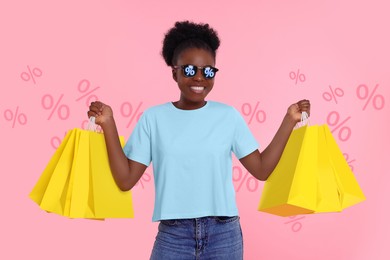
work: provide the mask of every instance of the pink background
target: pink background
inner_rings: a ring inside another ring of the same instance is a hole
[[[348,160],[368,200],[340,213],[334,213],[284,218],[256,211],[264,183],[249,179],[241,165],[235,160],[234,177],[244,236],[245,259],[390,259],[388,247],[390,230],[388,205],[390,176],[383,161],[388,160],[390,83],[389,71],[390,55],[389,46],[390,6],[386,0],[354,1],[244,1],[119,1],[26,1],[3,1],[0,5],[0,30],[1,34],[0,63],[1,86],[0,103],[0,134],[2,168],[0,178],[0,233],[0,259],[148,259],[157,230],[157,224],[151,221],[154,194],[152,169],[148,169],[141,183],[133,189],[135,219],[109,219],[105,221],[73,220],[42,211],[28,196],[65,132],[81,125],[86,118],[87,104],[96,96],[113,107],[120,134],[127,139],[137,120],[131,119],[150,106],[179,99],[179,91],[160,55],[163,34],[178,20],[188,19],[197,22],[208,22],[219,32],[222,42],[217,59],[218,73],[214,89],[208,99],[229,103],[240,110],[263,148],[269,143],[280,123],[288,106],[302,98],[310,98],[312,105],[311,124],[328,123],[343,152],[348,154]],[[77,101],[88,87],[90,91],[99,86],[94,92]],[[83,80],[83,84],[80,91],[77,86]],[[55,105],[62,94],[59,106]]]

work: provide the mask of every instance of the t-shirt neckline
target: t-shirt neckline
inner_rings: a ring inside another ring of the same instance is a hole
[[[206,101],[206,104],[203,106],[199,108],[195,109],[187,110],[178,108],[172,103],[174,102],[169,102],[170,106],[175,110],[185,112],[194,112],[204,110],[209,106],[210,101]]]

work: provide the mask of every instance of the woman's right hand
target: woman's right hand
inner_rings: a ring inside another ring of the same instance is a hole
[[[107,122],[113,119],[113,112],[110,106],[107,105],[99,101],[95,101],[97,102],[91,102],[88,113],[87,113],[89,118],[93,116],[94,118],[95,116],[95,123],[101,126],[105,124]]]

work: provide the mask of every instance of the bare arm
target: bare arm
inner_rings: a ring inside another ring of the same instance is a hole
[[[279,128],[271,142],[262,153],[257,150],[246,156],[240,159],[240,161],[247,170],[257,179],[265,181],[273,171],[279,161],[291,133],[296,123],[300,121],[301,115],[303,111],[307,112],[310,116],[310,102],[307,100],[302,100],[297,103],[290,106]]]
[[[100,125],[103,130],[112,174],[117,185],[121,190],[126,191],[131,189],[137,182],[145,171],[147,166],[132,160],[128,159],[124,153],[119,140],[119,137],[112,110],[109,106],[98,101],[91,103],[88,113],[89,118],[94,115],[96,124]]]

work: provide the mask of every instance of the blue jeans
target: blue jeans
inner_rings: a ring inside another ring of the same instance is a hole
[[[220,259],[229,260],[243,260],[243,243],[242,232],[238,216],[233,217],[206,217],[190,219],[161,220],[159,224],[158,231],[150,259],[153,260],[172,260],[176,259],[185,260],[196,260],[211,259],[216,260]]]

